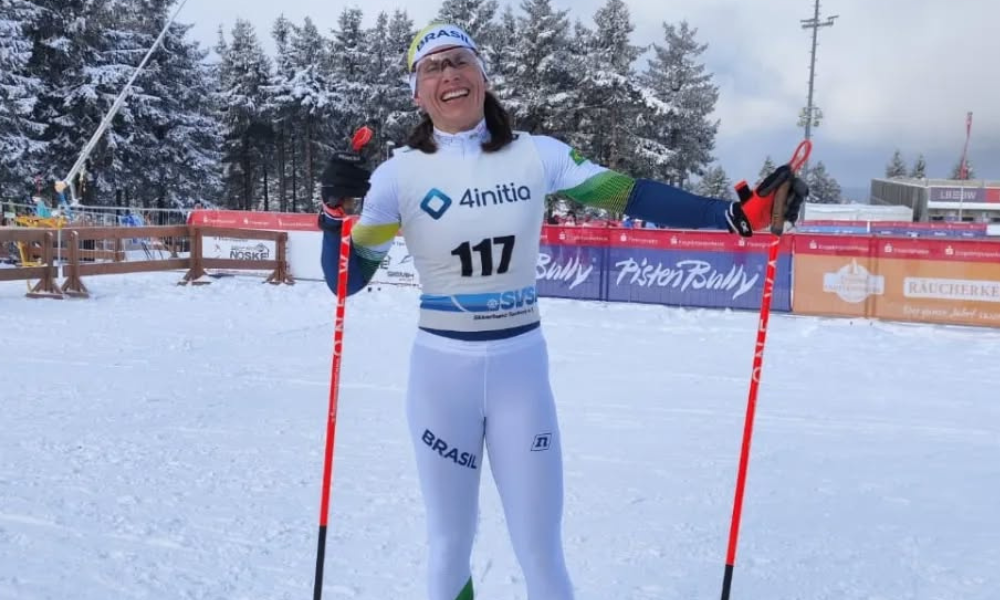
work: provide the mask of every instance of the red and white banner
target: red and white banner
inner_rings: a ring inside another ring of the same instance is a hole
[[[316,213],[300,213],[260,212],[227,210],[195,210],[188,216],[188,224],[224,228],[281,231],[288,232],[287,260],[294,278],[324,280],[320,259],[322,247],[322,233],[318,227]],[[205,236],[203,240],[203,256],[210,258],[243,258],[249,260],[259,257],[275,255],[274,242],[260,242]]]
[[[195,210],[188,216],[188,224],[216,227],[281,231],[319,231],[316,213],[299,213],[261,212],[226,210]]]

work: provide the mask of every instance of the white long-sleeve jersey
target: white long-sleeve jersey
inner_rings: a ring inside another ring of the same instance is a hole
[[[352,265],[349,293],[362,288],[378,268],[400,228],[423,288],[420,304],[419,326],[428,330],[486,338],[492,332],[529,327],[539,321],[535,278],[546,195],[558,192],[585,204],[674,226],[727,228],[725,211],[730,202],[703,198],[673,187],[647,180],[636,180],[589,161],[565,143],[548,136],[516,133],[514,141],[497,152],[483,152],[481,145],[490,137],[484,120],[473,130],[452,135],[435,130],[436,153],[427,153],[403,147],[374,171],[358,222],[352,230]],[[324,269],[332,290],[336,277],[336,237],[329,233],[324,247]]]

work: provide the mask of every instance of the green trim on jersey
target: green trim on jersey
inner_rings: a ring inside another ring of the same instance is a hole
[[[474,600],[473,585],[471,576],[467,583],[459,593],[455,600]]]
[[[605,171],[587,179],[577,186],[559,192],[573,200],[585,205],[618,213],[623,213],[635,183],[635,179],[613,171]]]
[[[352,244],[360,266],[360,270],[366,282],[371,280],[379,268],[388,251],[384,251],[370,248],[356,244]]]
[[[400,223],[393,223],[369,225],[357,223],[351,231],[352,247],[359,261],[361,273],[366,281],[370,281],[378,270],[390,247],[400,227]]]

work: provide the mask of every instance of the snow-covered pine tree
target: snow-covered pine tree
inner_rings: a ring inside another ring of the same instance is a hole
[[[627,167],[623,164],[627,149],[627,136],[636,113],[637,98],[630,83],[636,80],[633,65],[642,50],[629,42],[634,28],[627,5],[621,0],[608,0],[594,15],[595,30],[590,49],[591,71],[584,81],[587,101],[596,101],[600,114],[594,124],[597,129],[598,142],[594,150],[595,159],[613,169]]]
[[[328,138],[336,135],[336,131],[331,132],[329,123],[337,112],[336,106],[342,102],[342,96],[338,94],[337,84],[325,68],[330,62],[324,53],[328,45],[311,19],[307,17],[292,42],[292,61],[294,73],[291,83],[291,100],[294,128],[299,151],[302,157],[300,174],[302,183],[301,206],[295,208],[311,211],[317,208],[319,199],[316,182],[327,148]]]
[[[273,131],[266,115],[270,104],[268,88],[271,78],[271,63],[262,48],[251,23],[242,19],[237,19],[231,32],[231,39],[228,44],[222,43],[216,47],[224,50],[219,71],[221,79],[219,98],[223,108],[224,149],[223,153],[225,197],[231,207],[247,210],[256,208],[258,185],[264,178],[265,165],[261,150],[272,142]]]
[[[521,63],[517,50],[518,39],[519,35],[517,18],[510,4],[506,4],[499,17],[498,22],[494,30],[495,38],[492,48],[493,55],[487,66],[489,77],[489,85],[492,91],[512,115],[515,123],[515,127],[519,127],[517,115],[521,112],[522,102],[521,95],[524,89],[516,83],[516,76]]]
[[[122,78],[129,65],[124,62],[130,48],[134,54],[135,39],[111,20],[110,0],[35,0],[43,10],[30,33],[35,46],[30,69],[44,83],[35,105],[32,120],[46,125],[42,138],[46,145],[44,156],[39,157],[38,171],[45,183],[45,190],[51,196],[51,182],[64,178],[107,112],[131,71]],[[119,130],[104,136],[91,155],[90,165],[106,165],[117,142],[128,137],[127,129],[131,118],[131,107],[123,106],[115,123]],[[80,198],[86,202],[95,202],[100,195],[97,190],[107,190],[114,185],[108,178],[94,180],[84,171],[73,183]],[[132,55],[132,68],[139,61]]]
[[[810,201],[818,203],[831,204],[838,204],[842,202],[842,195],[841,186],[833,177],[829,175],[823,162],[819,161],[813,166],[808,167],[805,176],[806,181],[810,189]]]
[[[402,145],[409,131],[418,120],[407,78],[405,63],[406,52],[412,37],[412,23],[404,12],[398,11],[391,17],[384,11],[377,16],[374,27],[366,32],[369,61],[364,80],[372,97],[368,102],[369,112],[375,124],[371,155],[374,166],[389,157],[391,148]]]
[[[648,136],[645,126],[655,113],[666,114],[669,106],[658,100],[652,92],[638,81],[633,65],[642,49],[630,43],[630,36],[634,28],[629,11],[623,0],[608,0],[594,15],[595,29],[589,40],[580,89],[585,105],[579,108],[589,118],[580,125],[592,128],[591,158],[607,167],[641,175],[670,152],[661,142]]]
[[[560,134],[558,115],[565,113],[577,98],[572,89],[573,76],[570,72],[569,40],[570,26],[566,11],[553,10],[551,0],[522,0],[520,7],[522,14],[518,16],[513,33],[515,42],[510,51],[512,60],[508,69],[508,85],[515,99],[509,105],[519,128],[533,133]]]
[[[150,66],[155,66],[146,83],[147,91],[158,98],[155,111],[150,112],[139,126],[152,132],[152,145],[143,149],[144,158],[151,168],[143,171],[148,191],[160,208],[188,208],[199,202],[218,203],[222,190],[221,168],[222,130],[214,106],[205,100],[212,98],[214,87],[213,74],[204,62],[208,53],[198,42],[187,38],[193,25],[174,22],[167,31],[161,47],[151,58]],[[166,21],[173,0],[161,0],[158,7],[153,6],[154,0],[147,0],[137,13],[137,25],[147,27],[147,37],[154,39]]]
[[[463,28],[475,41],[485,61],[491,64],[503,58],[498,57],[494,48],[494,43],[498,34],[494,21],[498,8],[498,0],[444,0],[434,21],[439,21],[453,23]]]
[[[665,116],[649,119],[650,136],[671,151],[657,160],[652,175],[681,186],[693,176],[702,175],[712,158],[719,121],[710,118],[718,99],[718,89],[700,58],[708,45],[696,42],[697,29],[690,27],[686,20],[677,25],[663,23],[664,45],[653,44],[654,54],[642,79],[660,101],[670,107]]]
[[[89,174],[98,195],[91,201],[163,208],[168,206],[172,183],[177,179],[185,159],[168,140],[182,106],[173,96],[184,93],[175,88],[178,71],[168,67],[172,51],[185,52],[184,26],[174,25],[154,52],[130,89],[124,104],[92,154]],[[103,54],[109,82],[114,84],[105,92],[109,108],[153,45],[169,17],[170,0],[111,0],[99,27],[111,33],[106,38],[114,43]],[[190,61],[178,68],[184,70],[196,67],[199,58],[189,56]]]
[[[901,151],[898,148],[894,153],[889,163],[887,164],[885,172],[885,177],[890,179],[897,178],[902,178],[906,177],[907,173],[906,165],[903,159]]]
[[[368,102],[374,95],[368,80],[369,56],[368,37],[362,25],[363,14],[361,10],[356,8],[347,8],[339,15],[337,29],[333,30],[330,44],[331,88],[336,97],[337,110],[329,122],[331,128],[330,136],[327,142],[332,145],[339,144],[343,147],[354,131],[371,117]]]
[[[389,15],[381,10],[376,17],[373,27],[365,32],[366,39],[365,46],[369,49],[368,64],[365,69],[364,78],[371,95],[367,102],[374,121],[373,136],[370,144],[376,151],[371,153],[373,167],[385,159],[386,133],[384,125],[390,102],[389,95],[402,85],[400,81],[385,75],[390,68],[395,66],[395,54],[388,36]]]
[[[404,10],[396,9],[389,20],[388,29],[388,49],[391,59],[386,65],[386,70],[381,76],[387,83],[386,111],[383,125],[384,133],[383,139],[392,142],[398,147],[403,145],[410,131],[419,120],[419,115],[413,104],[413,100],[409,86],[406,64],[406,55],[412,39],[416,34],[413,21]]]
[[[734,200],[734,193],[731,181],[721,165],[717,165],[708,169],[695,187],[695,193],[706,197],[730,200]]]
[[[292,57],[292,46],[296,32],[296,28],[293,23],[282,14],[277,18],[272,26],[271,35],[275,45],[274,73],[276,78],[284,75],[289,76],[293,72]]]
[[[760,170],[757,179],[752,186],[755,187],[761,182],[776,169],[776,165],[770,155],[765,157],[765,161]]]
[[[572,33],[566,46],[567,68],[570,78],[567,87],[573,91],[575,97],[561,110],[554,116],[555,130],[563,132],[565,141],[586,156],[594,156],[594,150],[597,138],[593,126],[598,113],[589,103],[584,82],[590,69],[590,50],[593,43],[594,33],[578,18],[573,21]]]
[[[916,160],[909,174],[910,177],[915,178],[921,179],[926,178],[926,161],[923,155],[924,154],[920,154]]]
[[[295,148],[294,118],[295,104],[292,92],[292,81],[295,76],[293,42],[297,28],[282,14],[276,20],[272,27],[271,35],[275,45],[275,66],[270,85],[271,107],[271,119],[274,132],[274,147],[277,193],[277,199],[280,211],[284,212],[289,210],[289,200],[294,207],[296,195],[294,169],[289,166],[294,164]]]
[[[101,154],[94,155],[92,172],[103,202],[109,202],[113,196],[117,201],[161,208],[188,207],[200,200],[215,201],[220,191],[219,171],[221,135],[214,107],[204,99],[212,97],[213,79],[203,60],[207,54],[196,42],[185,39],[192,26],[174,22],[168,30],[161,44],[154,51],[127,98],[125,118],[115,120],[105,135],[110,137]],[[128,32],[119,44],[123,55],[131,48],[131,65],[124,66],[118,76],[130,78],[166,23],[173,0],[120,0],[110,6],[110,21],[118,31]],[[115,94],[125,85],[122,81]]]
[[[82,198],[90,204],[112,204],[128,206],[150,206],[158,195],[160,207],[165,207],[165,173],[171,166],[169,160],[161,154],[169,116],[163,105],[163,98],[174,92],[164,85],[161,61],[167,52],[159,45],[130,88],[123,103],[91,152],[81,174]],[[84,79],[73,97],[84,111],[83,116],[87,125],[79,134],[87,141],[96,131],[152,46],[166,22],[170,0],[108,0],[100,5],[91,5],[95,10],[87,21],[87,38],[95,51],[94,60],[84,64]],[[81,143],[74,153],[79,153],[85,145]]]
[[[42,81],[29,71],[29,63],[32,57],[33,43],[29,33],[41,16],[42,10],[38,5],[27,0],[0,0],[0,197],[6,196],[21,199],[30,192],[33,175],[32,158],[41,154],[44,148],[41,138],[45,126],[31,118],[38,97],[42,90]]]

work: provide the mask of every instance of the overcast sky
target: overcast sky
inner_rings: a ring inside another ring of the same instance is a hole
[[[894,149],[899,148],[910,165],[920,152],[926,156],[930,177],[947,177],[959,159],[964,141],[966,112],[974,112],[969,156],[978,177],[1000,178],[1000,4],[997,0],[824,0],[820,16],[838,15],[832,27],[820,28],[814,97],[825,118],[813,136],[813,160],[822,160],[844,187],[866,187],[871,177],[881,177]],[[716,116],[721,122],[715,155],[732,179],[754,179],[767,154],[780,161],[790,154],[803,133],[796,125],[799,111],[806,104],[811,31],[802,29],[800,20],[813,17],[813,0],[626,0],[635,26],[633,44],[662,43],[662,23],[685,20],[698,29],[698,40],[709,45],[703,57],[721,90]],[[364,12],[366,25],[371,25],[378,11],[405,7],[419,29],[435,16],[441,1],[366,0],[358,3],[327,0],[189,0],[177,20],[194,24],[193,35],[211,48],[220,25],[228,32],[237,16],[252,21],[269,52],[273,47],[269,38],[270,26],[281,13],[298,24],[309,15],[326,35],[345,6],[359,6]],[[589,25],[604,0],[553,0],[553,4]]]

